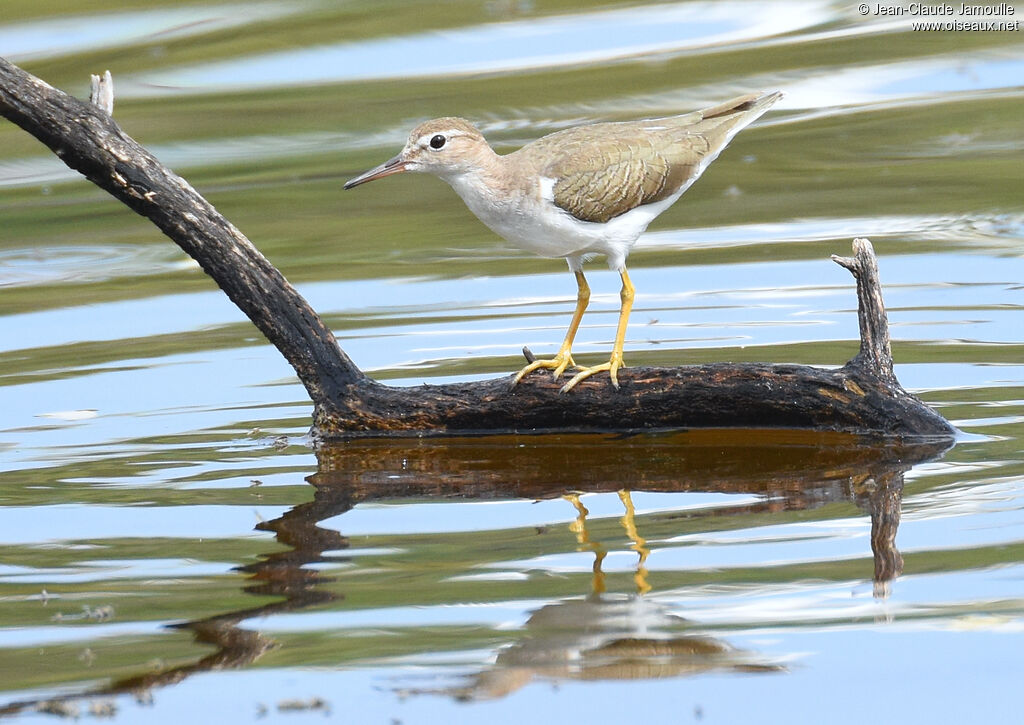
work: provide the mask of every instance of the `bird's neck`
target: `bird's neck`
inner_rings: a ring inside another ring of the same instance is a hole
[[[494,205],[502,202],[515,200],[528,191],[523,187],[524,177],[516,167],[515,154],[499,155],[489,147],[485,147],[475,156],[472,163],[443,177],[453,188],[470,208],[474,210],[481,204]]]

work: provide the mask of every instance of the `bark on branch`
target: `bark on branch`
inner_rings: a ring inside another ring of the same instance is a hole
[[[290,362],[313,400],[314,431],[324,438],[530,431],[622,431],[679,428],[779,428],[889,435],[952,437],[953,427],[898,384],[893,374],[887,325],[871,243],[856,239],[853,258],[835,258],[857,278],[862,351],[841,369],[829,370],[797,365],[717,364],[668,368],[630,368],[619,372],[621,390],[616,391],[602,378],[586,381],[567,395],[546,375],[533,375],[514,388],[510,377],[479,382],[397,389],[370,380],[339,348],[333,334],[299,294],[241,232],[219,214],[200,194],[121,130],[106,110],[69,96],[0,58],[0,113],[39,139],[68,165],[143,216],[192,256]]]

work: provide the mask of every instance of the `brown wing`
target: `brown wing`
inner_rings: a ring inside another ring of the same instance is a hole
[[[716,157],[738,131],[758,117],[782,95],[777,93],[749,94],[708,109],[676,117],[624,123],[599,124],[566,130],[541,139],[533,145],[544,147],[544,156],[552,159],[540,173],[556,180],[553,188],[554,203],[577,219],[602,223],[640,206],[667,199],[702,172],[708,162]]]
[[[603,223],[641,205],[659,201],[670,196],[686,183],[697,170],[709,147],[706,139],[700,135],[687,134],[667,142],[663,139],[636,137],[608,137],[597,140],[592,137],[586,142],[570,142],[560,149],[565,152],[546,172],[556,180],[553,189],[554,203],[579,220]]]

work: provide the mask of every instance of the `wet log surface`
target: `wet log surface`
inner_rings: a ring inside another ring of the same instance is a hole
[[[0,113],[47,145],[64,162],[153,223],[196,261],[290,362],[314,403],[314,433],[323,440],[359,437],[488,434],[508,432],[595,432],[698,428],[794,429],[905,437],[953,437],[954,427],[900,386],[893,373],[887,324],[874,255],[868,240],[855,240],[853,258],[833,258],[852,272],[857,281],[861,343],[860,354],[840,369],[824,369],[806,366],[725,363],[667,368],[632,367],[619,372],[620,391],[600,375],[565,395],[545,373],[534,374],[513,388],[511,376],[476,382],[399,388],[373,382],[347,357],[319,316],[254,245],[183,179],[172,172],[122,130],[104,108],[67,95],[0,58]]]

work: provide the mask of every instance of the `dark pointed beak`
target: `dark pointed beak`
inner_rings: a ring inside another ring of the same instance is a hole
[[[350,180],[344,184],[344,189],[350,189],[362,184],[381,178],[406,171],[406,163],[400,154],[386,162]]]

